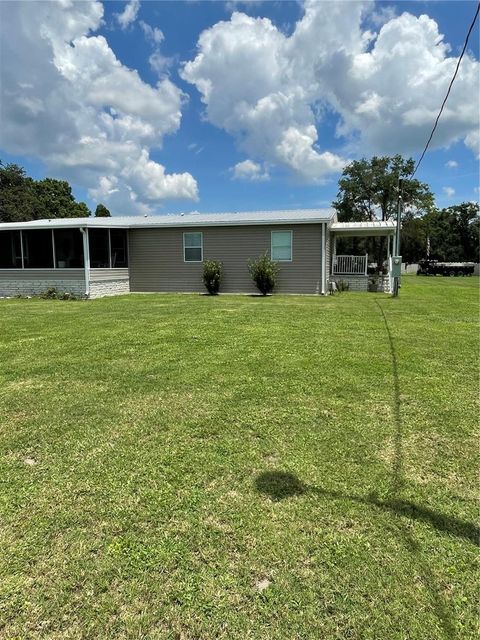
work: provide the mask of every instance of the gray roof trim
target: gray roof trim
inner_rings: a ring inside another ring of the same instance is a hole
[[[200,214],[199,213],[181,214],[170,214],[142,217],[138,216],[103,218],[89,218],[47,219],[24,222],[6,223],[0,223],[0,230],[19,230],[57,228],[131,228],[200,227],[255,225],[274,225],[297,224],[330,223],[334,214],[331,209],[306,209],[302,210],[264,211]]]

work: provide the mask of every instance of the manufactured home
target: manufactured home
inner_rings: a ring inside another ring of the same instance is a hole
[[[139,217],[49,219],[17,223],[0,223],[0,296],[35,295],[50,287],[91,298],[130,292],[203,292],[202,263],[209,258],[223,262],[223,276],[221,292],[250,293],[255,291],[248,270],[248,261],[266,252],[280,265],[277,293],[327,294],[335,281],[344,280],[353,290],[368,291],[367,256],[343,256],[336,253],[336,239],[345,236],[386,236],[386,259],[395,254],[395,223],[391,221],[340,223],[331,209],[304,210],[201,214],[197,213]],[[390,291],[391,280],[389,272],[380,282],[381,290]]]

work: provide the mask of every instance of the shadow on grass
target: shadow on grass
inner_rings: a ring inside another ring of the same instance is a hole
[[[392,407],[393,411],[394,455],[392,469],[392,478],[388,499],[380,505],[376,499],[372,503],[381,508],[385,508],[397,516],[425,522],[439,531],[462,538],[477,545],[480,537],[478,528],[472,523],[461,520],[401,499],[398,496],[405,483],[404,477],[403,428],[401,412],[400,380],[397,355],[393,338],[387,318],[383,308],[379,301],[374,300],[382,316],[389,345],[392,374],[393,390]],[[444,636],[449,640],[454,640],[456,635],[455,624],[442,588],[430,567],[428,559],[423,556],[421,547],[403,521],[397,523],[396,531],[404,545],[415,561],[418,570],[429,593],[433,609],[442,628]]]
[[[441,513],[406,500],[396,499],[381,500],[373,494],[365,497],[336,491],[327,490],[320,487],[305,484],[294,474],[282,471],[268,471],[258,475],[255,481],[256,490],[276,502],[312,493],[322,499],[349,501],[391,513],[396,519],[393,530],[414,559],[423,582],[430,595],[433,609],[441,625],[445,639],[453,640],[456,636],[455,625],[448,607],[443,591],[429,565],[423,557],[420,545],[412,536],[403,519],[423,522],[440,532],[461,538],[478,546],[480,531],[474,524]]]
[[[478,546],[480,541],[480,528],[473,523],[439,512],[399,497],[404,481],[403,427],[401,413],[401,400],[398,361],[394,342],[384,310],[379,302],[374,300],[381,313],[387,336],[390,355],[392,375],[392,401],[394,448],[394,455],[391,474],[391,483],[386,499],[381,499],[374,494],[362,496],[329,490],[305,484],[294,474],[283,471],[270,471],[259,474],[255,481],[256,490],[274,501],[278,501],[310,493],[325,499],[349,501],[391,513],[395,517],[394,532],[408,551],[413,557],[424,584],[430,595],[433,610],[441,626],[445,638],[452,640],[457,636],[454,623],[442,589],[428,563],[428,559],[424,558],[419,544],[414,538],[406,525],[405,520],[424,522],[439,532],[463,539]]]
[[[393,403],[392,401],[394,436],[394,457],[392,471],[392,481],[390,491],[390,495],[394,496],[400,491],[404,484],[404,477],[403,448],[402,444],[403,434],[403,428],[401,416],[401,401],[398,363],[396,351],[389,325],[383,309],[378,300],[375,300],[376,304],[379,309],[382,316],[388,340],[391,362],[393,389]]]
[[[268,471],[258,475],[255,481],[255,486],[258,492],[268,496],[273,501],[280,501],[284,499],[309,493],[328,499],[345,500],[369,506],[396,514],[410,520],[420,521],[426,523],[438,531],[461,538],[478,545],[480,536],[480,528],[473,523],[449,516],[406,500],[390,498],[383,500],[374,495],[370,495],[365,497],[336,491],[332,491],[302,483],[298,477],[291,473],[280,471]]]

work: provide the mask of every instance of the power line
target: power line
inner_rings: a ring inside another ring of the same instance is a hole
[[[458,60],[454,74],[450,82],[447,92],[435,121],[433,128],[421,156],[417,163],[411,176],[413,178],[423,159],[435,132],[440,118],[451,91],[452,87],[457,75],[463,57],[467,47],[470,36],[480,11],[480,2],[479,2],[473,19],[466,36],[463,48],[460,56]]]

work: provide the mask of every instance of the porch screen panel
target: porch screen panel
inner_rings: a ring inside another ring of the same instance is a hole
[[[111,264],[112,268],[122,268],[128,266],[127,236],[126,230],[122,229],[110,229],[111,245]]]
[[[20,231],[0,231],[0,269],[18,268],[22,268],[21,250]]]
[[[52,234],[51,229],[45,230],[32,230],[22,231],[24,258],[24,268],[53,268],[53,251]]]
[[[83,245],[83,238],[80,229],[55,229],[54,234],[56,268],[81,268],[84,266]]]
[[[109,233],[108,229],[89,229],[88,232],[89,240],[90,262],[90,266],[93,268],[110,268],[109,241]]]

